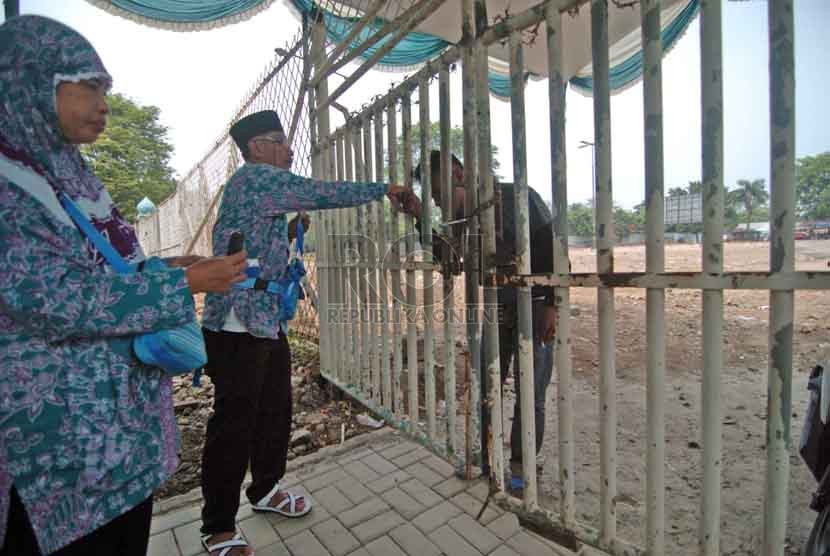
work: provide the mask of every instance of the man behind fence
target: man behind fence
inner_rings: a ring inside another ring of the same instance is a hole
[[[311,510],[310,500],[280,487],[286,467],[292,417],[291,356],[286,335],[286,323],[279,321],[280,295],[269,288],[236,289],[227,294],[206,296],[203,324],[209,360],[206,371],[215,386],[214,412],[208,423],[202,462],[202,489],[205,502],[202,512],[202,544],[211,555],[249,555],[253,552],[234,528],[243,479],[250,460],[252,481],[246,492],[254,511],[273,512],[290,517],[301,517]],[[323,182],[289,173],[294,156],[276,112],[262,111],[240,119],[229,130],[246,163],[227,182],[213,233],[213,252],[226,254],[232,233],[243,232],[250,265],[260,267],[258,283],[267,284],[278,281],[286,272],[290,239],[296,229],[296,219],[289,223],[284,213],[292,211],[350,207],[381,199],[385,194],[396,204],[411,194],[400,187],[381,183]]]
[[[552,288],[534,288],[532,309],[533,329],[533,366],[534,388],[535,442],[536,454],[540,452],[544,435],[546,391],[552,377],[554,358],[553,344],[556,318]],[[549,273],[553,271],[552,247],[552,219],[549,209],[536,191],[529,187],[529,220],[531,239],[531,265],[533,273]],[[506,380],[512,359],[518,359],[517,290],[513,287],[501,287],[498,293],[500,371],[502,384]],[[515,228],[514,185],[510,183],[494,183],[500,195],[495,207],[497,235],[496,265],[502,268],[509,267],[515,262]],[[510,436],[511,452],[511,490],[523,489],[522,454],[522,429],[520,399],[521,394],[517,363],[514,368],[516,400]],[[453,154],[452,159],[453,214],[450,219],[463,219],[465,202],[464,167]],[[437,205],[441,203],[441,166],[440,151],[432,150],[430,156],[432,198]],[[482,404],[482,448],[483,474],[490,475],[487,437],[490,416],[486,404]],[[417,217],[419,231],[421,207],[417,199],[407,198],[404,210]],[[481,382],[481,400],[486,399],[489,387],[489,377],[483,376]],[[414,178],[420,182],[420,164],[414,169]],[[442,251],[438,248],[434,253],[435,258],[441,261]],[[482,357],[486,348],[482,344]]]

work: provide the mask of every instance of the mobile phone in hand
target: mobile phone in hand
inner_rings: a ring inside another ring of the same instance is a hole
[[[229,241],[227,254],[232,255],[244,249],[244,233],[240,231],[234,231],[231,235]]]

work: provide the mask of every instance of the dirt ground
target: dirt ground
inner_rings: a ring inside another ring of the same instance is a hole
[[[769,292],[744,290],[724,293],[723,454],[721,536],[721,554],[757,554],[762,536],[765,456],[765,432],[769,303]],[[668,551],[676,555],[696,554],[700,498],[702,445],[700,420],[702,351],[701,292],[686,290],[668,290],[666,297],[666,535]],[[615,294],[618,434],[617,439],[618,491],[624,501],[617,505],[619,535],[640,544],[644,543],[645,508],[646,400],[645,291],[619,288]],[[599,493],[598,368],[596,289],[572,289],[571,304],[578,314],[571,319],[576,437],[576,501],[578,518],[598,527]],[[796,453],[807,399],[806,382],[810,368],[830,355],[830,293],[823,291],[803,291],[795,293],[794,359],[790,504],[788,523],[789,554],[798,554],[806,539],[816,514],[807,507],[816,483]],[[540,482],[544,505],[558,511],[556,383],[550,388],[544,446],[545,466]],[[726,271],[766,270],[769,264],[768,243],[725,243]],[[827,270],[830,259],[830,241],[798,241],[796,270]],[[699,271],[701,258],[699,245],[670,245],[666,252],[666,271]],[[615,266],[618,271],[644,271],[646,250],[641,245],[615,248]],[[595,253],[589,249],[571,250],[573,272],[586,272],[595,270]],[[513,402],[508,391],[506,403]]]

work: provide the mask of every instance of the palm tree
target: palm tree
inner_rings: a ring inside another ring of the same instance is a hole
[[[743,179],[737,181],[738,188],[728,192],[729,202],[739,205],[742,204],[746,217],[746,229],[749,230],[752,219],[752,213],[754,209],[765,206],[769,198],[769,194],[766,188],[765,179],[747,180]]]
[[[703,189],[702,181],[690,181],[688,185],[688,194],[691,195],[702,193]]]

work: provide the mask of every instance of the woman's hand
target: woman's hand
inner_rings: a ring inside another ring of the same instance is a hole
[[[215,293],[223,293],[229,291],[233,285],[246,279],[245,271],[247,267],[247,252],[244,250],[232,255],[204,258],[188,266],[185,271],[186,277],[192,293],[200,293],[204,292]]]

